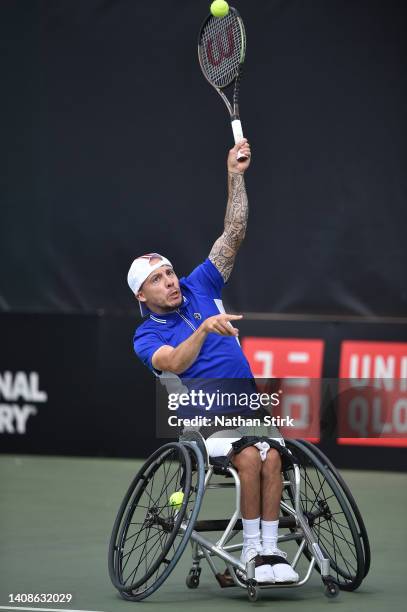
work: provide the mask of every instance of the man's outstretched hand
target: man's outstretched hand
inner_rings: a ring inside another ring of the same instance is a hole
[[[228,336],[238,336],[239,330],[233,327],[230,321],[234,320],[238,320],[242,319],[242,315],[219,314],[214,316],[210,317],[203,322],[201,326],[206,333],[215,333],[219,335]]]
[[[251,157],[251,153],[250,146],[247,139],[243,139],[233,147],[229,152],[227,162],[228,171],[234,173],[244,173],[250,165]],[[246,159],[239,161],[237,159],[237,155],[239,151],[245,155]]]

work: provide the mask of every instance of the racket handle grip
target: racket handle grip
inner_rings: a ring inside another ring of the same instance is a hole
[[[243,134],[241,122],[239,119],[233,119],[231,123],[235,144],[239,143],[243,138]],[[242,161],[247,159],[245,155],[238,151],[237,158],[238,161]]]

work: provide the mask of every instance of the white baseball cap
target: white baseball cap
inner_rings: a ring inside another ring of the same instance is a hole
[[[173,267],[171,263],[168,259],[157,253],[149,253],[135,259],[132,263],[128,272],[127,279],[129,287],[134,294],[137,294],[142,285],[149,275],[157,269],[165,265]],[[142,316],[144,316],[148,313],[148,309],[143,303],[139,301],[140,309]],[[150,259],[160,258],[160,261],[150,266]]]

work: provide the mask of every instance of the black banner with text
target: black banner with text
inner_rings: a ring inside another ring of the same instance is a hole
[[[2,314],[0,318],[0,332],[3,342],[0,358],[0,452],[129,457],[144,457],[164,443],[168,433],[159,425],[170,413],[176,418],[183,399],[174,387],[170,405],[168,393],[133,353],[132,336],[139,319],[130,316],[32,315]],[[398,324],[252,320],[246,319],[240,323],[242,345],[254,371],[256,367],[272,367],[273,379],[256,379],[256,396],[249,397],[253,408],[267,396],[271,402],[272,416],[292,419],[295,427],[284,432],[285,437],[308,438],[320,444],[338,466],[353,468],[405,469],[407,398],[407,378],[404,367],[407,362],[407,326]],[[213,397],[208,395],[205,411],[208,406],[214,406]],[[157,400],[157,387],[161,388],[161,405]]]

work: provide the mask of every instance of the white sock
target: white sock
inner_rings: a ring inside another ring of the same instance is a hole
[[[279,521],[278,519],[274,521],[268,521],[262,520],[261,523],[262,541],[263,549],[273,549],[277,547],[278,533],[278,529]]]
[[[243,530],[243,539],[245,548],[258,548],[260,544],[260,517],[253,519],[246,519],[242,518]]]

